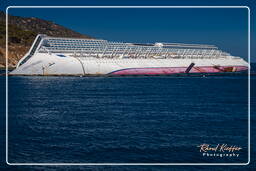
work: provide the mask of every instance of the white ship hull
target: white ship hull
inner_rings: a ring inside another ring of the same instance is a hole
[[[246,71],[248,68],[248,63],[240,57],[235,57],[218,49],[218,48],[212,45],[183,44],[171,43],[140,44],[116,42],[109,42],[105,40],[92,39],[79,39],[63,38],[49,37],[45,35],[38,35],[35,40],[29,51],[19,62],[15,70],[10,73],[10,75],[166,75],[186,73],[216,73],[237,72]]]
[[[135,59],[120,59],[116,58],[110,59],[99,59],[92,57],[82,58],[65,55],[67,57],[60,57],[55,54],[42,54],[38,53],[30,59],[27,62],[10,73],[16,75],[165,75],[174,74],[185,73],[190,65],[194,63],[193,67],[189,71],[188,73],[214,73],[235,72],[246,71],[248,68],[248,63],[241,58],[234,58],[202,59]]]

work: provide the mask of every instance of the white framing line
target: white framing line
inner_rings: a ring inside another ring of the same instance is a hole
[[[8,6],[6,9],[6,163],[9,165],[54,165],[52,166],[61,165],[95,165],[95,166],[102,165],[117,165],[115,166],[122,165],[139,165],[153,165],[161,165],[165,166],[170,165],[249,165],[250,161],[250,145],[251,147],[250,140],[250,100],[251,96],[250,95],[250,67],[251,60],[250,53],[250,24],[250,8],[247,6]],[[248,11],[248,64],[249,62],[248,71],[248,162],[246,163],[9,163],[8,160],[8,10],[11,8],[246,8]]]

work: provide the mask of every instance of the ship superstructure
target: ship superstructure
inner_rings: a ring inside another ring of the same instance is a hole
[[[165,75],[187,73],[214,73],[237,72],[246,71],[248,68],[248,63],[240,57],[235,57],[227,53],[220,50],[215,46],[211,45],[190,44],[176,43],[156,43],[150,44],[114,42],[105,40],[93,39],[66,38],[54,37],[39,34],[36,38],[28,53],[19,61],[15,70],[10,73],[12,74],[29,75]]]

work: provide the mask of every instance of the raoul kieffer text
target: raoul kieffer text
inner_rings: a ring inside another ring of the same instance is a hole
[[[213,145],[207,144],[202,144],[196,147],[199,147],[200,151],[201,152],[203,156],[212,157],[239,157],[239,153],[238,152],[242,150],[242,148],[238,146],[234,145],[222,144]]]

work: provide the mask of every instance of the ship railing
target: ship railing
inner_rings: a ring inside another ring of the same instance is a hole
[[[147,46],[136,46],[132,45],[122,44],[118,46],[114,46],[113,44],[106,44],[103,46],[94,47],[96,46],[90,46],[82,48],[76,46],[72,47],[46,47],[46,46],[40,49],[39,52],[43,53],[47,52],[56,53],[76,53],[83,57],[93,56],[105,58],[113,58],[115,57],[122,58],[122,56],[129,56],[132,58],[146,57],[157,56],[162,56],[166,58],[172,58],[176,56],[183,58],[218,58],[222,56],[226,56],[231,55],[216,49],[189,49],[171,48],[167,48]]]
[[[99,53],[91,51],[69,51],[71,50],[64,51],[60,51],[56,50],[58,51],[41,51],[41,53],[68,53],[72,55],[70,56],[90,57],[107,58],[121,58],[125,56],[127,59],[128,55],[130,58],[150,58],[154,56],[160,56],[166,58],[177,58],[175,57],[182,58],[191,58],[196,59],[213,58],[218,58],[228,56],[226,55],[221,55],[221,52],[219,52],[211,54],[206,54],[202,53],[200,54],[186,53],[188,52],[180,53],[173,53],[169,52],[160,54],[155,52],[153,53],[139,53],[135,52],[125,53],[116,52],[115,54],[114,50],[112,53]]]

